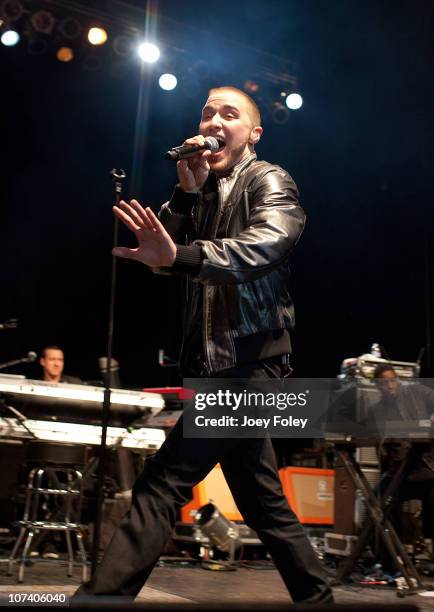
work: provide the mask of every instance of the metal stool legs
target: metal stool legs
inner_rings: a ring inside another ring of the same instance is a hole
[[[71,532],[75,533],[82,574],[83,582],[87,580],[87,558],[83,540],[83,535],[86,527],[79,523],[81,513],[82,491],[82,473],[75,469],[56,466],[32,468],[29,475],[23,519],[15,524],[21,527],[9,559],[8,574],[12,574],[13,563],[18,561],[18,582],[22,583],[24,579],[25,564],[29,557],[33,542],[34,536],[44,532],[64,532],[67,549],[67,574],[70,578],[73,574],[74,558],[74,552],[72,543]],[[59,508],[49,515],[41,505],[41,499],[46,500],[51,499],[61,503]],[[23,542],[26,537],[21,554],[18,556],[19,550]]]

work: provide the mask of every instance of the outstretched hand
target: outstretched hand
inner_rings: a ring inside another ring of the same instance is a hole
[[[136,260],[150,267],[169,267],[174,264],[176,257],[176,245],[157,217],[148,206],[145,210],[136,199],[132,199],[129,205],[126,201],[121,201],[118,206],[113,207],[114,214],[123,222],[125,226],[133,232],[137,238],[138,244],[137,248],[115,247],[112,252],[116,256]]]

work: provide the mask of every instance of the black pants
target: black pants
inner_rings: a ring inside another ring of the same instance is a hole
[[[92,581],[81,587],[79,594],[136,596],[153,569],[173,530],[177,509],[191,499],[193,486],[202,480],[219,461],[236,503],[248,526],[255,530],[270,553],[294,601],[327,602],[333,600],[326,577],[303,529],[283,494],[271,441],[267,439],[183,439],[182,417],[159,451],[147,460],[143,471],[134,485],[131,509],[121,522]],[[234,368],[225,372],[224,377],[255,378],[267,378],[280,375],[274,363],[263,362]]]

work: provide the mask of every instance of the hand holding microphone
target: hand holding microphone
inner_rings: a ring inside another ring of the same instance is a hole
[[[164,158],[168,160],[179,160],[193,157],[207,150],[214,152],[218,152],[220,145],[217,139],[211,136],[205,137],[201,135],[197,136],[186,140],[183,145],[171,148],[170,150],[165,153]]]
[[[125,226],[135,234],[138,244],[136,248],[116,247],[112,251],[115,256],[136,260],[152,268],[172,266],[176,260],[177,246],[158,218],[149,207],[144,208],[134,199],[128,203],[122,200],[112,208],[115,214]],[[197,193],[207,179],[210,168],[207,159],[212,153],[218,151],[223,145],[215,137],[198,135],[189,139],[180,147],[176,147],[167,152],[165,158],[177,160],[177,167],[181,190],[189,193]]]
[[[164,155],[166,159],[177,160],[177,170],[181,189],[188,193],[197,193],[205,182],[208,176],[210,168],[207,159],[214,152],[218,151],[220,147],[218,140],[211,136],[205,137],[201,135],[196,136],[186,140],[182,146],[173,148]]]

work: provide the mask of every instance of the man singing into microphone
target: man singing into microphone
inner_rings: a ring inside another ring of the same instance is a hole
[[[235,378],[280,378],[288,373],[287,357],[291,352],[290,333],[293,323],[293,305],[287,290],[289,256],[303,229],[305,216],[298,202],[297,188],[289,175],[279,167],[257,159],[254,149],[262,134],[259,110],[254,101],[242,91],[231,87],[211,89],[202,113],[198,135],[185,141],[191,145],[203,145],[205,137],[215,137],[221,146],[217,152],[204,151],[189,159],[176,162],[179,182],[169,203],[163,205],[158,217],[134,200],[114,208],[115,215],[137,236],[138,248],[115,247],[114,255],[137,260],[160,273],[185,275],[186,295],[181,363],[183,375]],[[294,601],[310,603],[332,602],[332,595],[323,571],[304,531],[283,495],[270,439],[184,439],[181,418],[160,450],[148,460],[133,489],[132,507],[119,526],[94,577],[79,593],[136,596],[155,565],[174,527],[177,509],[191,499],[192,489],[219,461],[238,507],[247,524],[256,531],[270,553]]]

